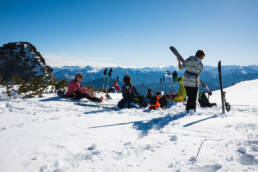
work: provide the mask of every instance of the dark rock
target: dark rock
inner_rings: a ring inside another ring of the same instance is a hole
[[[22,79],[26,81],[30,80],[32,77],[43,76],[41,75],[48,76],[52,75],[53,70],[50,66],[46,65],[46,64],[45,60],[37,50],[31,43],[27,42],[11,42],[13,43],[8,43],[3,45],[0,49],[0,74],[3,76],[3,80],[9,82],[14,75],[18,76]]]

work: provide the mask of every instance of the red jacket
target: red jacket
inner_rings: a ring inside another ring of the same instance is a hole
[[[89,92],[87,88],[82,88],[79,83],[74,81],[75,80],[73,80],[69,83],[68,88],[66,95],[70,96],[71,95],[76,95],[76,91],[78,90],[80,92],[84,94],[89,94]]]
[[[116,93],[118,91],[120,91],[120,88],[118,84],[114,84],[114,82],[111,87],[115,88]]]

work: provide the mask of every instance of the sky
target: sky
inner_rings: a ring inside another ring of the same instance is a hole
[[[46,60],[46,63],[51,66],[76,65],[119,66],[142,67],[153,67],[175,65],[177,64],[176,57],[169,51],[169,46],[175,46],[183,57],[187,58],[195,53],[198,49],[205,50],[206,56],[203,62],[206,65],[216,66],[218,61],[222,59],[222,64],[227,65],[258,65],[258,0],[138,0],[0,0],[0,14],[1,18],[0,27],[0,46],[8,42],[27,41],[33,44]]]

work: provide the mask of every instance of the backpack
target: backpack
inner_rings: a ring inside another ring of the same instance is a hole
[[[198,101],[201,107],[211,107],[216,105],[216,103],[210,103],[208,98],[206,94],[204,93],[206,92],[199,92],[198,99]]]
[[[154,96],[152,99],[151,97],[149,108],[149,110],[157,110],[159,108],[164,108],[164,109],[168,107],[168,102],[166,96],[163,96],[158,95]]]

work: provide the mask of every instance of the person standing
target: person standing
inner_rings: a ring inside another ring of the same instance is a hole
[[[204,59],[205,55],[204,51],[202,50],[197,50],[196,54],[193,56],[191,56],[185,60],[184,59],[178,52],[174,47],[170,47],[170,50],[176,55],[178,63],[178,66],[179,70],[185,69],[184,76],[184,85],[186,90],[187,98],[186,113],[192,113],[196,112],[196,102],[199,85],[202,85],[207,91],[210,95],[212,94],[208,87],[200,80],[200,74],[202,73],[203,69],[203,65],[202,60]]]

